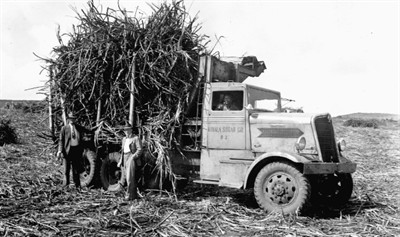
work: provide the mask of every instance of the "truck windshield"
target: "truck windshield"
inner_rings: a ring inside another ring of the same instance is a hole
[[[261,88],[248,87],[248,103],[252,105],[250,106],[254,109],[259,109],[271,111],[276,112],[280,112],[281,108],[281,102],[280,93],[278,92],[260,89]]]

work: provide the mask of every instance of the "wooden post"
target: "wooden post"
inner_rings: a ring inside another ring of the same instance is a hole
[[[134,111],[135,103],[134,99],[135,83],[135,59],[136,55],[135,54],[133,59],[132,66],[131,75],[130,92],[130,99],[129,116],[129,123],[132,127],[134,124]]]

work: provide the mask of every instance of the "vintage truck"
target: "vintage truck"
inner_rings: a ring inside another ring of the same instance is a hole
[[[329,205],[341,205],[348,201],[352,193],[353,185],[352,175],[357,166],[342,154],[345,148],[345,141],[336,139],[331,115],[324,113],[320,114],[298,113],[283,113],[281,106],[281,97],[280,92],[242,83],[248,76],[257,77],[264,71],[265,65],[254,57],[247,57],[239,62],[227,62],[208,55],[200,58],[197,90],[190,97],[190,107],[186,114],[187,119],[182,127],[178,136],[180,143],[180,151],[171,151],[171,163],[174,174],[179,178],[189,178],[196,183],[209,184],[240,189],[253,189],[255,198],[262,209],[268,212],[277,211],[285,213],[295,213],[315,201],[324,202]],[[101,157],[102,165],[100,174],[103,187],[112,189],[116,184],[120,176],[120,171],[116,165],[119,158],[119,145],[112,148],[108,147],[97,155],[89,150],[85,153],[88,160],[87,171],[80,176],[88,183],[95,176],[93,161]],[[229,110],[220,110],[219,106],[226,95],[230,95],[236,108]]]

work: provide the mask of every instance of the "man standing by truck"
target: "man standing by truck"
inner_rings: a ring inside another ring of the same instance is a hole
[[[121,181],[121,185],[125,185],[125,181],[127,184],[127,191],[125,199],[130,201],[138,198],[137,187],[139,176],[139,168],[142,164],[141,160],[142,148],[142,144],[140,139],[137,135],[137,128],[130,126],[124,127],[125,136],[122,140],[122,153],[121,158],[118,164],[118,167],[121,167],[123,171]]]
[[[60,159],[63,155],[64,172],[64,176],[63,187],[68,187],[70,183],[70,170],[72,165],[73,180],[76,188],[79,190],[81,188],[80,179],[80,174],[83,170],[82,161],[83,147],[82,140],[83,134],[87,129],[77,124],[76,123],[76,116],[70,112],[67,119],[67,125],[63,126],[61,130],[59,139],[57,157]]]

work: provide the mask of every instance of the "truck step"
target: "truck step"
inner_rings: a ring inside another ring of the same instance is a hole
[[[193,180],[194,183],[203,184],[208,184],[219,185],[219,181],[213,180]]]

